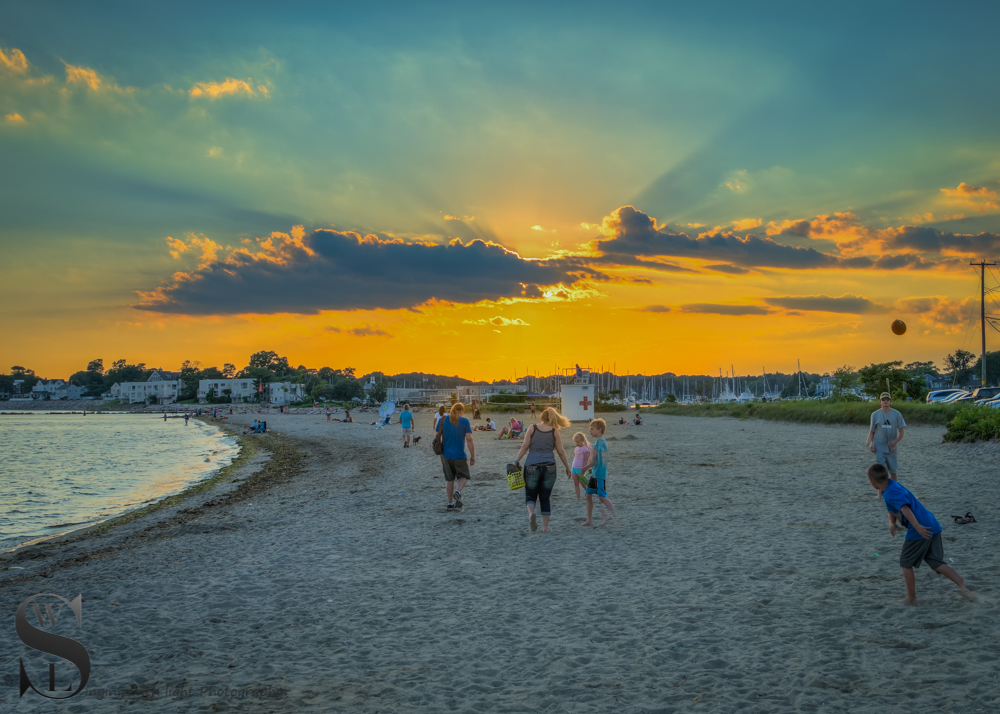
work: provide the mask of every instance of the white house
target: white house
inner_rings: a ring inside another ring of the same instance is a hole
[[[304,395],[303,390],[303,385],[290,382],[271,382],[265,384],[265,392],[268,396],[268,400],[271,404],[282,405],[302,400]]]
[[[252,378],[221,378],[217,379],[200,379],[197,396],[198,400],[203,403],[207,400],[209,391],[213,391],[214,397],[224,397],[227,389],[233,402],[238,403],[244,399],[253,400],[255,396],[254,382]]]
[[[182,389],[182,384],[181,380],[164,379],[161,371],[154,371],[145,382],[123,382],[118,384],[118,397],[122,403],[132,404],[149,402],[154,396],[157,404],[170,404],[176,402]]]
[[[272,382],[263,384],[263,391],[258,393],[255,389],[255,381],[251,378],[234,378],[230,379],[211,379],[199,380],[198,397],[199,402],[205,403],[211,390],[216,397],[225,397],[227,389],[232,402],[238,403],[244,400],[268,402],[281,405],[299,401],[303,398],[303,385],[290,382]]]
[[[66,385],[65,381],[60,379],[50,380],[40,379],[33,387],[31,391],[31,395],[33,399],[54,399],[61,398],[56,394],[60,389],[65,389]]]

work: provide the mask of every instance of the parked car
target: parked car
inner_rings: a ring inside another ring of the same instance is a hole
[[[965,390],[953,388],[945,389],[934,390],[928,393],[925,400],[929,403],[938,402],[942,401],[946,398],[955,394],[962,394],[966,393]]]
[[[948,396],[940,400],[938,403],[946,404],[953,403],[960,400],[964,401],[968,397],[970,396],[970,393],[963,391]]]
[[[956,400],[961,402],[970,401],[977,403],[981,401],[992,399],[1000,395],[1000,387],[979,387],[969,394]]]

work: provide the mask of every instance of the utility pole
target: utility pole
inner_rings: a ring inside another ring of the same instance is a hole
[[[986,328],[985,305],[985,267],[990,266],[997,266],[996,262],[986,262],[982,260],[979,263],[973,262],[969,265],[980,267],[981,277],[981,326],[982,340],[981,369],[982,373],[981,380],[981,387],[987,386],[986,381],[987,377],[986,364]]]

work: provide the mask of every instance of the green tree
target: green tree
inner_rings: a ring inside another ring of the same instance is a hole
[[[125,359],[120,359],[113,362],[111,369],[107,370],[104,376],[105,387],[109,389],[114,383],[131,382],[145,382],[152,370],[146,370],[146,363],[128,364]]]
[[[351,379],[342,379],[335,384],[333,390],[334,398],[340,401],[349,401],[355,398],[364,398],[364,390],[361,384],[357,380]]]
[[[103,378],[104,372],[103,359],[96,359],[90,361],[87,366],[86,371],[93,374]]]
[[[831,381],[833,386],[833,395],[838,397],[850,393],[858,384],[859,380],[859,376],[852,366],[845,365],[835,370]]]
[[[947,355],[944,359],[945,364],[948,374],[952,375],[952,380],[953,384],[963,381],[967,375],[967,372],[974,362],[976,358],[971,352],[961,349],[957,349],[954,353]]]
[[[916,375],[930,375],[934,377],[940,376],[937,367],[933,361],[916,361],[905,364],[904,367],[909,373]]]
[[[671,403],[676,403],[677,399],[676,395],[672,393],[668,393],[665,398],[666,402]]]
[[[986,382],[981,386],[995,385],[1000,377],[1000,351],[988,352],[986,354]],[[977,376],[982,375],[982,359],[981,355],[972,366],[970,371],[972,375]]]
[[[368,396],[369,400],[376,404],[381,404],[387,398],[387,387],[385,382],[378,380],[368,391]]]
[[[231,363],[225,363],[222,372],[223,377],[229,379],[234,377],[236,373],[235,365]]]

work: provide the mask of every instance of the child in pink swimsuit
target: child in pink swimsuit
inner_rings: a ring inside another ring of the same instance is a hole
[[[583,468],[589,460],[590,450],[590,445],[585,435],[581,432],[577,432],[573,438],[576,445],[574,449],[574,458],[571,471],[569,478],[573,481],[576,493],[577,501],[581,500],[581,487],[583,476]]]

